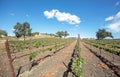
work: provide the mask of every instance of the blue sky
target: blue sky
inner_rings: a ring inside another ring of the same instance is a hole
[[[116,38],[120,38],[120,0],[0,0],[0,29],[6,30],[9,33],[7,34],[12,36],[14,35],[13,30],[13,26],[18,22],[23,23],[27,21],[28,22],[29,22],[32,29],[32,32],[49,33],[55,33],[58,31],[68,31],[71,37],[76,36],[77,36],[78,32],[80,34],[82,38],[96,38],[95,33],[99,29],[104,28],[108,31],[112,32],[113,36]]]

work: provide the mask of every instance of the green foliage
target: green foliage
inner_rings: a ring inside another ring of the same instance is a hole
[[[37,56],[39,54],[37,50],[37,54],[36,52],[29,55],[29,60],[31,60]]]
[[[22,46],[16,46],[16,48],[18,51],[19,52],[23,50],[25,48]]]
[[[67,32],[68,31],[59,31],[55,34],[59,37],[62,38],[64,36],[65,37],[69,35]]]
[[[102,49],[109,52],[117,55],[120,56],[120,52],[119,48],[120,44],[120,40],[81,40],[84,41],[86,43],[91,45],[97,48]]]
[[[110,32],[108,32],[104,29],[99,29],[96,33],[97,40],[98,39],[103,39],[107,37],[109,37],[113,38],[112,33]]]
[[[54,47],[56,51],[57,49],[57,43],[55,43],[55,47]]]
[[[55,34],[59,37],[62,38],[63,35],[63,31],[59,31]]]
[[[27,22],[25,22],[22,24],[18,22],[14,27],[14,32],[17,38],[18,38],[22,36],[24,36],[24,40],[25,40],[25,36],[31,36],[31,33],[32,29],[30,29],[30,24]]]
[[[30,43],[27,39],[26,41],[9,41],[10,45],[10,48],[12,52],[16,51],[19,52],[24,50],[25,49],[31,48],[30,47]]]
[[[72,65],[72,69],[75,75],[75,77],[83,77],[83,67],[84,61],[82,57],[77,57],[77,59],[76,57],[74,61],[73,59]]]
[[[79,42],[78,40],[74,50],[74,54],[73,57],[74,55],[73,61],[71,67],[72,65],[72,72],[74,73],[75,77],[84,77],[83,73],[83,69],[84,61],[82,57],[80,56],[80,52],[81,50],[79,44],[80,40]]]
[[[79,46],[77,45],[76,45],[74,50],[75,52],[75,56],[79,57],[80,56],[80,52],[81,50]]]
[[[69,44],[75,40],[76,39],[70,39],[72,38],[67,39],[63,39],[53,38],[41,38],[37,39],[29,40],[22,41],[18,40],[14,41],[16,40],[9,41],[11,52],[20,52],[25,50],[26,49],[32,48],[33,49],[37,49],[35,48],[39,49],[37,50],[33,53],[29,54],[29,59],[31,60],[40,54],[41,52],[48,51],[56,50],[68,44]],[[65,41],[69,41],[69,43],[67,42]]]
[[[41,40],[40,39],[35,42],[38,43],[39,43],[40,40],[41,42],[41,46],[44,46],[44,48],[38,51],[36,51],[36,52],[31,54],[30,59],[33,59],[34,58],[42,52],[49,51],[56,50],[62,47],[63,46],[65,46],[67,44],[66,41],[70,41],[70,43],[74,41],[76,39],[59,39],[58,41],[58,38],[41,38]],[[45,47],[48,46],[50,45],[54,45],[47,48]],[[59,42],[60,42],[60,43],[59,44]]]
[[[17,38],[21,37],[22,36],[22,32],[21,27],[22,29],[22,24],[18,22],[14,27],[14,32]]]
[[[52,51],[52,48],[48,48],[47,50]]]
[[[66,32],[68,31],[63,32],[63,34],[64,38],[70,34]]]
[[[77,44],[75,47],[75,51],[76,51],[80,52],[80,48]]]

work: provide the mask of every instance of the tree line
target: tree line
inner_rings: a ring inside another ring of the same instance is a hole
[[[23,36],[25,41],[25,37],[28,36],[33,36],[37,34],[38,36],[39,34],[39,32],[33,32],[32,34],[32,28],[30,28],[30,24],[27,22],[22,23],[22,24],[19,22],[17,22],[16,25],[14,25],[13,29],[15,30],[13,31],[16,37],[19,38]],[[96,38],[99,40],[103,39],[107,37],[109,37],[113,38],[112,33],[107,31],[105,30],[107,29],[99,29],[96,33]],[[57,37],[61,38],[64,37],[64,38],[68,36],[70,34],[66,31],[59,31],[57,32],[56,33],[56,34],[49,33],[51,34],[46,33],[46,35],[54,36]],[[7,36],[8,35],[6,31],[5,30],[1,30],[0,28],[0,37],[5,36]]]
[[[17,38],[19,38],[23,36],[25,41],[25,37],[28,36],[32,36],[39,35],[39,32],[33,32],[32,34],[32,28],[30,28],[30,24],[27,22],[22,23],[18,22],[13,26],[13,30],[15,30],[13,32]],[[59,32],[56,32],[56,34],[49,33],[51,34],[46,33],[46,35],[48,35],[62,38],[63,36],[64,38],[70,34],[66,31],[57,31]],[[7,32],[4,30],[0,30],[0,37],[5,36],[7,36]]]

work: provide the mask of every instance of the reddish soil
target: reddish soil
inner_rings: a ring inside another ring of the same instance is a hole
[[[92,50],[98,52],[96,53],[100,53],[98,49],[97,51],[97,49],[82,42],[81,43],[80,45],[81,49],[81,55],[84,59],[85,62],[84,67],[84,76],[87,77],[120,77],[116,75],[111,68],[108,67],[105,63],[100,60],[100,58],[99,58],[89,50],[92,49]],[[106,57],[110,57],[106,55],[108,54],[112,54],[108,52],[106,54],[106,51],[103,51],[102,50],[102,54],[104,52],[104,56],[108,59],[108,58]],[[118,58],[117,61],[118,59],[119,61],[120,57],[117,56],[117,57],[115,56],[117,55],[114,55],[117,59]],[[120,63],[119,62],[115,62],[119,65]],[[111,58],[108,60],[112,61],[111,59],[113,58]]]
[[[45,59],[40,61],[40,63],[36,66],[32,68],[32,70],[26,73],[24,73],[19,76],[20,77],[26,77],[26,74],[30,77],[63,77],[64,72],[67,70],[66,66],[65,65],[68,65],[69,61],[70,63],[71,56],[73,52],[76,42],[76,41],[72,43],[72,44],[65,48],[54,54],[50,57],[46,58]],[[65,64],[64,66],[63,61]]]
[[[17,68],[21,65],[27,64],[28,62],[28,66],[26,67],[22,67],[22,71],[27,69],[27,71],[22,73],[22,74],[19,75],[19,77],[63,77],[64,72],[68,69],[67,68],[66,66],[69,64],[71,57],[72,54],[75,46],[76,45],[76,41],[74,42],[68,46],[64,48],[53,54],[53,51],[48,51],[47,53],[47,51],[41,54],[35,58],[36,59],[34,60],[39,59],[48,55],[53,55],[43,59],[42,58],[39,62],[39,64],[33,67],[32,68],[29,72],[28,70],[29,66],[29,57],[27,56],[23,56],[22,58],[18,58],[13,61],[14,68]],[[100,54],[100,50],[92,46],[86,44],[82,42],[80,43],[81,51],[81,55],[84,59],[85,64],[84,65],[84,76],[87,77],[120,77],[115,74],[115,70],[112,69],[98,57],[92,52],[91,51],[91,50],[96,52],[98,54],[106,59],[116,66],[119,67],[120,67],[120,56],[115,55],[110,53],[103,50],[102,49]],[[26,51],[25,53],[21,52],[19,54],[17,53],[14,54],[14,56],[19,57],[21,55],[29,53],[29,52]],[[119,74],[120,71],[118,70],[117,70]],[[67,77],[73,77],[71,76],[73,75],[69,76]],[[1,56],[0,58],[3,59]],[[14,71],[19,70],[17,69]],[[4,65],[1,63],[0,63],[0,64]],[[4,71],[3,75],[5,73]]]

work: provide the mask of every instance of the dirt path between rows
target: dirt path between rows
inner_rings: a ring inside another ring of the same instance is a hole
[[[73,52],[74,48],[76,44],[76,41],[74,42],[67,47],[63,49],[56,53],[52,56],[40,61],[40,63],[36,66],[33,67],[31,71],[27,71],[19,75],[19,77],[63,77],[64,72],[67,70],[66,66],[65,66],[66,64],[67,66],[70,61],[71,57],[71,56]],[[65,64],[64,66],[64,62]]]
[[[87,77],[119,77],[117,76],[116,76],[110,68],[106,65],[97,57],[91,52],[90,51],[88,48],[86,48],[84,43],[82,41],[80,45],[81,49],[81,55],[84,59],[85,62],[84,67],[84,76]]]

